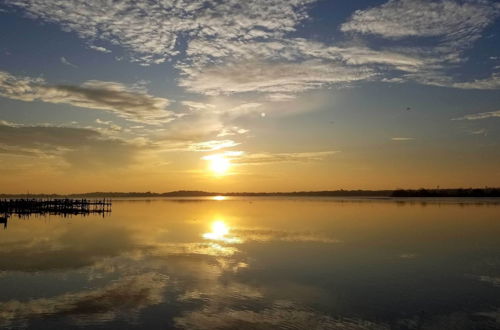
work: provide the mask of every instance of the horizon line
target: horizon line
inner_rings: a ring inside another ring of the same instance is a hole
[[[0,193],[0,196],[6,197],[11,196],[93,196],[116,195],[115,197],[125,197],[129,195],[136,197],[145,196],[154,196],[163,197],[171,196],[178,197],[183,196],[190,197],[213,196],[255,196],[259,195],[263,196],[268,195],[316,195],[320,196],[350,194],[360,196],[364,194],[368,194],[372,196],[389,196],[396,192],[410,193],[423,192],[445,193],[458,192],[500,192],[500,187],[477,187],[441,188],[411,188],[381,189],[347,189],[325,190],[304,190],[286,191],[252,192],[246,191],[238,192],[234,191],[230,192],[218,192],[198,190],[176,190],[163,192],[141,191],[101,191],[70,193],[30,193],[29,191],[25,193]]]

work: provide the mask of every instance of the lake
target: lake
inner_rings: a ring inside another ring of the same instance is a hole
[[[109,216],[91,216],[10,218],[5,229],[0,228],[0,328],[12,329],[348,329],[500,329],[500,202],[496,200],[439,199],[417,200],[313,198],[194,198],[190,199],[114,200],[112,212]]]

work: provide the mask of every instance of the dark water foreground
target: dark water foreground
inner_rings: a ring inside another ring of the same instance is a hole
[[[223,200],[132,200],[114,201],[112,214],[104,219],[99,215],[65,218],[57,216],[22,218],[10,217],[8,228],[0,231],[0,329],[171,329],[500,329],[500,204],[494,200],[486,201],[468,200],[416,201],[265,198],[246,198]]]

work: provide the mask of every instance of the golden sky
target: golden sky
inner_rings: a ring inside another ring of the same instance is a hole
[[[200,190],[221,192],[415,188],[424,187],[469,187],[500,186],[500,34],[500,5],[496,0],[440,1],[382,0],[362,2],[302,0],[197,1],[150,2],[118,1],[106,3],[94,0],[79,3],[60,0],[5,0],[0,6],[0,193],[72,193],[96,191],[147,191]]]

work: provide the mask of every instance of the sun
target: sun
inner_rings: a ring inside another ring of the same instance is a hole
[[[211,171],[217,175],[223,175],[227,173],[231,166],[231,163],[229,159],[221,155],[215,155],[209,159],[210,162],[209,167]]]
[[[215,221],[212,225],[212,231],[215,235],[219,237],[223,237],[229,233],[229,229],[227,225],[222,221]]]
[[[218,241],[224,243],[232,244],[236,243],[240,243],[242,242],[241,238],[231,235],[230,234],[230,226],[224,221],[219,219],[212,222],[211,227],[211,231],[203,234],[202,237],[207,240]]]
[[[226,235],[229,233],[229,228],[224,222],[224,221],[219,220],[212,222],[211,228],[211,232],[210,232],[203,234],[203,237],[207,239],[216,240],[224,240]]]
[[[211,172],[215,177],[220,177],[230,174],[232,175],[236,173],[231,172],[231,168],[237,164],[237,160],[235,165],[231,162],[244,154],[242,151],[227,151],[222,153],[203,156],[202,159],[208,162],[207,170]]]

